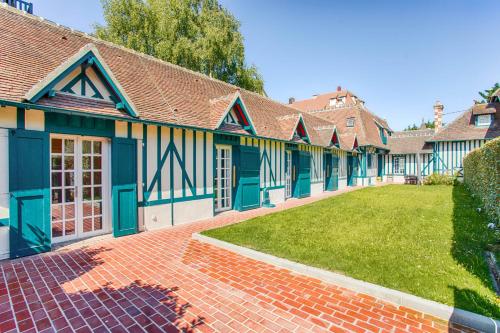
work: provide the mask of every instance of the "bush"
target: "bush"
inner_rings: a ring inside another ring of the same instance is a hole
[[[483,204],[485,212],[493,222],[498,224],[500,220],[500,138],[497,138],[487,143],[479,149],[473,151],[466,156],[463,161],[464,169],[464,183],[474,196],[477,196]]]
[[[433,173],[431,175],[424,178],[423,183],[425,185],[454,185],[454,177],[450,175],[446,174]]]

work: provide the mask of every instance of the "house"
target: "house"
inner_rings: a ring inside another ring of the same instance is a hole
[[[500,136],[500,124],[498,112],[500,108],[500,90],[498,90],[487,103],[477,103],[443,128],[442,121],[444,106],[438,101],[434,106],[434,117],[435,129],[422,129],[414,131],[396,132],[389,139],[389,153],[385,159],[385,174],[397,181],[402,181],[405,175],[412,175],[424,177],[436,172],[446,174],[462,176],[463,167],[462,162],[464,157],[471,151],[482,146],[487,141]]]
[[[387,140],[393,133],[386,120],[382,119],[371,112],[366,107],[364,101],[351,92],[338,87],[336,92],[317,95],[305,100],[297,101],[293,98],[288,101],[291,106],[303,112],[334,123],[340,133],[339,137],[342,147],[348,151],[346,160],[347,168],[344,181],[349,185],[374,185],[377,179],[383,180],[384,158],[389,152]]]
[[[0,256],[14,258],[50,250],[55,244],[108,233],[119,236],[205,219],[227,210],[245,210],[260,207],[264,199],[276,204],[290,198],[299,198],[347,187],[347,161],[360,159],[363,166],[368,151],[375,153],[383,144],[369,146],[365,135],[340,130],[350,127],[316,113],[302,112],[293,107],[200,74],[89,36],[6,6],[0,6],[0,18],[3,27],[0,31],[0,138]]]

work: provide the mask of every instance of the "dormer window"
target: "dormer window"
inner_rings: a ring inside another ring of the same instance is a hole
[[[475,125],[478,127],[488,127],[490,126],[492,122],[492,118],[490,114],[487,114],[483,115],[477,115],[475,121]]]
[[[336,98],[331,98],[329,102],[329,106],[336,106],[337,102]]]
[[[353,118],[347,118],[347,121],[346,126],[349,127],[354,127],[355,122],[355,118],[351,117]]]

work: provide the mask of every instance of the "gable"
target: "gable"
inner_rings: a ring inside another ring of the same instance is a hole
[[[301,115],[298,119],[297,124],[295,127],[294,133],[293,134],[293,138],[300,139],[301,139],[307,142],[310,142],[310,139],[306,128],[303,119]]]
[[[59,81],[54,87],[54,91],[72,94],[83,97],[96,98],[112,102],[114,97],[115,101],[118,96],[113,96],[113,93],[107,88],[107,84],[99,78],[103,75],[98,74],[94,68],[90,66],[83,66],[83,65],[76,68],[70,73]]]
[[[331,144],[334,146],[339,147],[340,143],[339,142],[337,131],[338,130],[334,129],[331,140]]]
[[[92,44],[87,44],[78,52],[50,73],[41,81],[31,88],[24,98],[30,102],[35,103],[44,97],[52,98],[59,94],[90,98],[114,103],[117,109],[126,111],[130,116],[137,117],[137,113],[133,105],[108,67],[100,56],[96,47]]]
[[[233,127],[237,127],[252,134],[256,134],[255,128],[243,102],[239,93],[237,93],[234,98],[229,105],[229,106],[218,125],[217,128],[220,129],[226,125]]]

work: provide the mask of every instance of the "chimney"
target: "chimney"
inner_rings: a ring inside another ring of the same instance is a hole
[[[337,92],[340,92],[342,89],[343,88],[339,85],[337,88]]]
[[[441,129],[442,125],[442,119],[444,106],[442,105],[440,101],[436,101],[436,102],[434,106],[434,116],[435,132],[437,132]]]
[[[295,102],[295,98],[293,97],[289,97],[289,101],[288,99],[289,104],[293,104]]]

